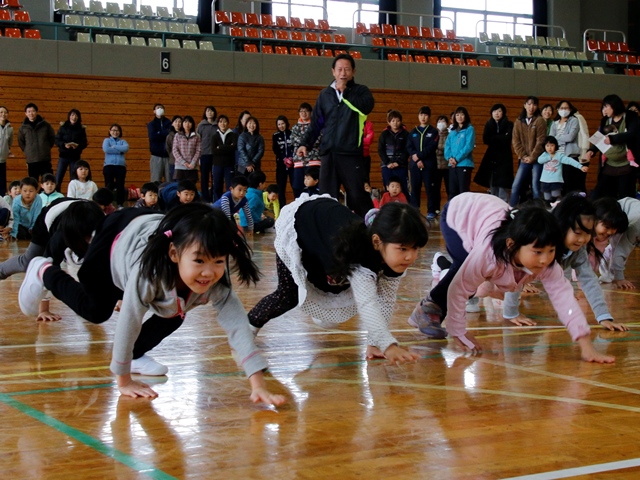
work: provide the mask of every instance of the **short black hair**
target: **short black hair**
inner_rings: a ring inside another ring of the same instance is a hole
[[[334,58],[332,65],[332,69],[334,69],[336,65],[337,61],[344,59],[349,61],[351,65],[351,68],[355,70],[355,61],[351,55],[347,53],[343,53],[338,55]]]
[[[611,94],[604,97],[602,101],[602,107],[609,105],[612,109],[615,115],[620,115],[625,112],[625,108],[624,103],[618,95],[614,94]]]
[[[234,188],[239,185],[241,186],[248,187],[249,183],[247,177],[240,175],[232,178],[230,186],[230,188]]]
[[[622,209],[619,203],[614,198],[608,197],[604,197],[594,201],[596,223],[601,222],[608,228],[616,229],[617,233],[624,233],[628,228],[629,223],[627,215]]]
[[[97,190],[92,197],[92,200],[99,205],[103,206],[107,206],[112,204],[114,200],[114,196],[112,191],[108,188],[102,187]]]
[[[319,181],[319,168],[314,166],[312,166],[307,169],[304,176],[308,176],[312,178],[317,181],[318,179]]]
[[[544,143],[545,147],[547,144],[551,144],[555,145],[556,149],[557,150],[559,146],[557,139],[553,136],[547,136],[545,139]]]
[[[37,190],[39,187],[38,181],[35,178],[31,177],[24,177],[20,182],[20,189],[24,186],[31,186]]]
[[[267,193],[278,193],[278,185],[276,184],[271,184],[266,188]]]
[[[215,107],[211,105],[207,106],[206,106],[203,111],[202,119],[205,120],[207,119],[206,115],[206,111],[209,109],[213,111],[214,115],[214,121],[216,121],[217,117],[217,111]]]
[[[261,171],[255,170],[250,174],[248,179],[249,187],[252,188],[258,188],[259,185],[265,182],[266,182],[266,175],[265,173]]]
[[[143,196],[148,192],[152,192],[158,194],[159,188],[158,190],[158,185],[154,182],[148,182],[144,184],[143,184],[141,188],[141,195],[144,195]]]
[[[429,106],[423,106],[421,107],[420,108],[418,114],[425,114],[431,116],[431,110]]]
[[[197,193],[197,188],[195,184],[195,183],[190,180],[183,179],[178,182],[177,187],[177,192],[188,191],[192,191]]]
[[[11,182],[10,183],[8,189],[10,190],[15,187],[20,187],[21,185],[21,181],[19,180],[15,180]]]
[[[92,181],[92,178],[90,165],[87,161],[80,159],[74,164],[71,174],[71,179],[78,179],[77,174],[77,169],[82,167],[88,169],[89,172],[86,180],[88,181]]]
[[[388,185],[392,183],[396,183],[400,184],[401,187],[402,185],[402,181],[400,177],[396,175],[392,175],[389,179],[388,183],[386,184]]]
[[[39,111],[38,106],[34,103],[28,103],[25,107],[25,111],[30,108],[34,108],[36,111],[37,112]]]
[[[387,122],[389,122],[393,119],[396,118],[400,120],[401,123],[403,120],[401,112],[395,109],[389,109],[386,116]]]
[[[310,111],[308,112],[312,112],[313,108],[309,103],[305,102],[304,102],[302,103],[301,103],[298,110],[300,110],[304,109]]]
[[[51,173],[46,173],[42,175],[41,183],[52,182],[55,184],[56,183],[56,179],[54,175]]]

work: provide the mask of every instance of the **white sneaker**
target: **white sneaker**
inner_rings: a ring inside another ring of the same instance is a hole
[[[141,357],[137,359],[132,360],[131,364],[131,368],[130,372],[133,374],[147,375],[152,376],[157,376],[166,375],[168,371],[168,367],[157,362],[151,357],[145,354]]]
[[[19,291],[19,302],[20,308],[23,314],[29,316],[37,316],[39,312],[40,301],[43,299],[47,292],[44,286],[40,273],[43,266],[52,262],[52,258],[38,257],[34,257],[29,264],[22,284]]]
[[[434,255],[432,262],[431,267],[432,278],[435,280],[439,280],[441,272],[441,269],[437,261],[440,256],[444,256],[441,252],[436,252]]]
[[[259,327],[255,327],[252,325],[250,325],[251,332],[253,333],[254,338],[257,337],[258,333],[259,333],[260,329]]]
[[[480,298],[478,297],[473,297],[467,301],[466,304],[465,311],[468,313],[477,313],[481,311],[479,304]]]

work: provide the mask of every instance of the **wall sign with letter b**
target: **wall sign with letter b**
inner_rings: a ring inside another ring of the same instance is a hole
[[[466,70],[461,70],[460,73],[460,87],[463,89],[467,89],[469,85],[469,80],[468,71]]]
[[[167,74],[171,72],[171,53],[169,52],[162,52],[160,53],[161,57],[161,73],[165,74],[166,73]]]

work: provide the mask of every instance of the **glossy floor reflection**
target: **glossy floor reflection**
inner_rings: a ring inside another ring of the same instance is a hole
[[[92,325],[78,318],[59,302],[52,301],[52,309],[64,317],[59,323],[39,324],[19,313],[17,294],[23,274],[0,283],[0,462],[5,478],[267,478],[288,479],[327,478],[496,479],[547,472],[569,471],[582,478],[639,478],[640,358],[638,329],[639,291],[616,291],[607,285],[605,295],[617,320],[634,324],[629,333],[609,333],[597,327],[582,292],[576,293],[593,326],[592,337],[598,349],[618,357],[615,366],[581,363],[578,350],[557,320],[545,295],[525,295],[523,311],[538,320],[537,328],[509,327],[489,300],[484,300],[480,314],[468,314],[469,324],[486,349],[481,357],[472,357],[457,349],[450,341],[431,341],[407,325],[405,321],[431,281],[429,266],[433,253],[443,247],[437,228],[416,264],[402,282],[392,327],[397,339],[423,356],[415,365],[393,366],[364,360],[365,338],[356,318],[333,330],[325,331],[300,314],[289,314],[268,324],[257,338],[271,364],[270,386],[290,397],[289,404],[278,409],[251,404],[249,386],[232,357],[225,336],[206,306],[189,313],[183,327],[154,351],[154,357],[171,368],[168,377],[151,380],[160,397],[152,401],[119,397],[108,367],[117,314],[103,325]],[[256,258],[265,275],[256,288],[238,288],[248,309],[275,287],[275,260],[270,233],[253,240]],[[638,253],[634,252],[627,267],[628,278],[640,284]],[[1,244],[0,261],[24,249],[25,244]]]

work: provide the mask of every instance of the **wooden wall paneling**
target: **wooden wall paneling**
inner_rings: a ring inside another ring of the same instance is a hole
[[[148,163],[149,157],[146,125],[151,119],[153,105],[158,102],[164,103],[168,118],[176,114],[192,116],[199,123],[205,105],[215,105],[218,113],[227,115],[233,128],[240,110],[248,109],[259,119],[261,132],[265,139],[265,156],[262,163],[270,184],[275,182],[275,162],[271,147],[271,137],[275,130],[275,118],[281,114],[286,115],[292,125],[297,121],[298,105],[304,101],[314,104],[321,87],[253,84],[239,84],[190,81],[131,79],[40,74],[2,73],[0,77],[0,104],[6,105],[10,112],[10,119],[16,131],[23,120],[24,105],[32,101],[39,106],[40,112],[57,130],[60,121],[64,121],[70,108],[80,109],[90,143],[83,156],[91,163],[94,179],[102,186],[102,162],[104,157],[101,146],[111,124],[120,123],[131,148],[127,156],[127,184],[140,185],[148,180]],[[482,132],[492,105],[502,102],[507,108],[508,116],[513,122],[520,113],[525,99],[517,97],[459,93],[438,93],[373,89],[377,105],[369,118],[373,122],[376,134],[372,148],[372,184],[381,186],[377,141],[379,134],[386,126],[386,112],[392,108],[399,110],[408,129],[412,129],[417,122],[417,112],[421,105],[430,105],[432,112],[431,124],[440,114],[449,115],[459,104],[467,108],[476,131],[477,142],[473,157],[478,166],[486,149],[482,142]],[[584,99],[570,99],[585,116],[592,133],[599,124],[601,106],[599,101]],[[26,175],[25,161],[15,139],[12,151],[16,156],[8,161],[8,180],[18,179]],[[588,175],[587,184],[591,189],[595,183],[597,168],[592,168]],[[540,98],[541,104],[550,103],[555,105],[561,98]],[[54,170],[57,159],[57,148],[52,151]],[[483,191],[478,185],[472,184],[473,191]],[[514,171],[518,160],[514,158]]]

